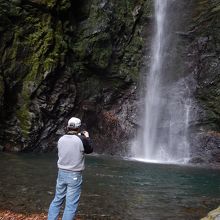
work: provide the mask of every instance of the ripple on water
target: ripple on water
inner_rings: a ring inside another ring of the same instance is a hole
[[[83,188],[79,208],[79,215],[82,219],[87,216],[87,220],[93,216],[101,216],[112,219],[144,220],[149,219],[164,219],[175,220],[198,219],[206,215],[208,211],[217,207],[220,202],[220,172],[217,170],[165,164],[142,163],[137,161],[128,161],[111,158],[97,157],[87,157]],[[57,173],[56,162],[57,156],[48,154],[42,155],[16,155],[0,154],[0,166],[5,169],[0,169],[0,209],[10,209],[14,211],[34,213],[39,212],[46,212],[54,194],[55,181]]]

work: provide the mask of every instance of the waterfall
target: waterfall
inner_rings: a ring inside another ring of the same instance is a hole
[[[169,55],[175,51],[176,43],[175,37],[172,33],[175,21],[175,19],[169,10],[171,8],[171,4],[178,4],[177,1],[165,0],[154,0],[155,15],[154,36],[153,35],[151,54],[151,62],[149,70],[146,74],[146,84],[144,87],[145,101],[144,112],[141,121],[141,128],[138,133],[137,138],[134,142],[132,148],[132,153],[134,158],[149,161],[182,163],[187,161],[189,157],[188,128],[190,113],[191,102],[190,95],[190,89],[188,89],[188,79],[185,77],[176,77],[177,71],[174,66],[175,62],[175,55]]]

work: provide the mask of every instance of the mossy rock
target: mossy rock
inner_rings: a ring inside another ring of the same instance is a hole
[[[16,129],[21,136],[15,137],[12,128],[8,128],[9,137],[2,137],[6,142],[10,139],[17,141],[18,145],[23,143],[23,145],[36,144],[34,138],[41,143],[40,137],[47,137],[45,142],[49,140],[48,132],[56,132],[57,124],[50,121],[57,121],[61,124],[66,116],[76,112],[84,100],[101,102],[96,104],[102,108],[110,108],[111,103],[121,97],[125,89],[129,89],[132,81],[137,81],[140,67],[141,52],[144,42],[140,34],[143,24],[137,20],[139,9],[145,10],[144,6],[147,1],[142,0],[122,2],[118,1],[84,0],[77,2],[66,0],[38,0],[22,1],[18,0],[8,1],[0,1],[0,29],[1,35],[0,44],[1,66],[3,66],[4,80],[10,90],[10,95],[17,95],[11,100],[3,100],[10,106],[14,106],[10,111],[11,116],[8,124],[16,123]],[[69,107],[68,100],[73,100],[74,95],[69,87],[76,85],[77,91],[76,103],[74,103],[77,107]],[[51,105],[51,99],[55,100]],[[59,111],[60,107],[64,111]]]
[[[2,97],[4,93],[4,83],[3,78],[0,74],[0,97]]]
[[[4,89],[5,91],[4,84],[3,77],[0,75],[0,111],[2,109],[4,100]]]

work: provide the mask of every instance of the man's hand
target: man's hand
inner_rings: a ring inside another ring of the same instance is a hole
[[[83,131],[82,134],[86,137],[88,138],[89,137],[89,133],[87,131]]]

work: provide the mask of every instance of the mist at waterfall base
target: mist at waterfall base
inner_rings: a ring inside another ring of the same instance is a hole
[[[135,161],[128,161],[111,158],[96,156],[90,156],[86,158],[86,168],[83,174],[83,187],[78,212],[78,217],[83,220],[93,219],[118,220],[159,220],[164,219],[174,220],[199,219],[207,214],[211,210],[215,208],[220,202],[220,179],[219,170],[173,165],[162,165],[158,164],[142,163]],[[57,159],[57,155],[53,154],[12,154],[0,153],[0,210],[10,210],[19,213],[35,213],[42,212],[47,213],[49,205],[54,195],[57,171],[56,163]]]
[[[159,0],[154,0],[155,10],[154,35],[152,41],[151,58],[150,67],[147,67],[149,60],[146,60],[145,68],[143,68],[143,80],[147,82],[143,86],[140,96],[144,96],[144,110],[140,118],[140,128],[136,138],[133,143],[131,152],[133,158],[138,160],[165,163],[187,163],[190,157],[190,153],[188,137],[188,129],[191,109],[192,95],[192,90],[190,87],[194,81],[184,72],[182,57],[179,44],[182,43],[175,32],[179,31],[183,31],[182,25],[180,8],[178,8],[179,1]]]

